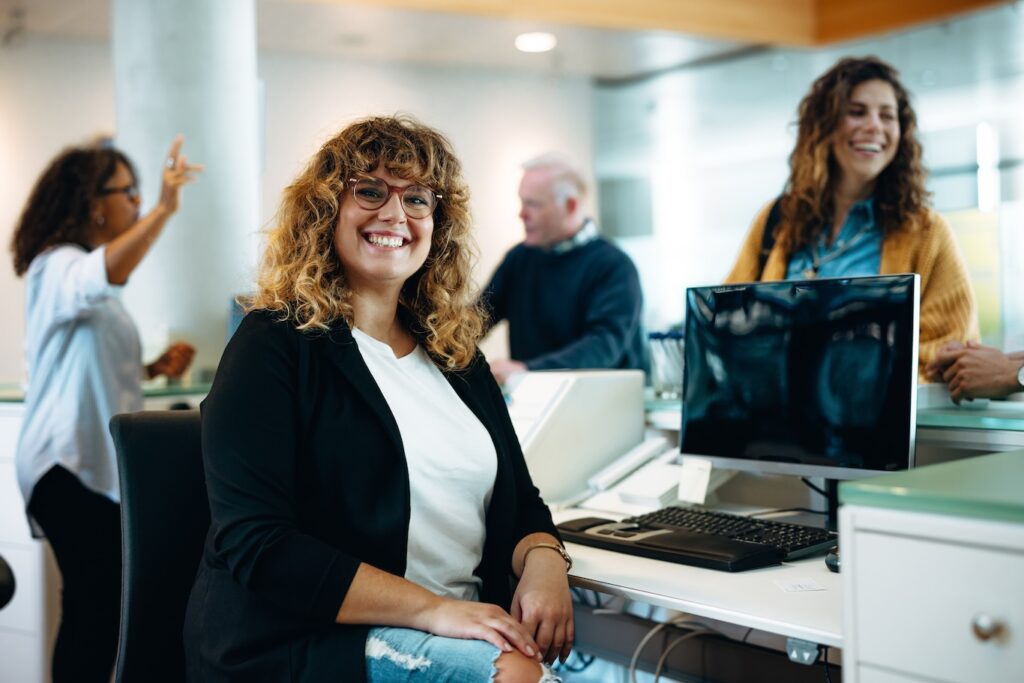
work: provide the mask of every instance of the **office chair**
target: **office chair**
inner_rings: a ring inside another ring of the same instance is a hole
[[[116,448],[121,492],[122,572],[121,619],[115,678],[120,683],[185,680],[185,667],[182,631],[187,602],[199,562],[210,520],[201,451],[199,411],[144,411],[112,417],[110,428]]]
[[[0,554],[0,609],[7,605],[13,597],[15,591],[16,585],[14,574],[9,565]]]

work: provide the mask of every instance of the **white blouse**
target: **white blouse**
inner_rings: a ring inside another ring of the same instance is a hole
[[[390,346],[369,336],[356,328],[353,334],[362,356],[395,417],[401,436],[409,471],[411,502],[406,578],[441,596],[470,600],[478,599],[480,582],[472,573],[481,560],[486,535],[485,520],[497,472],[497,454],[490,434],[459,396],[420,346],[403,358],[396,358]]]
[[[142,410],[141,371],[141,349],[136,327],[120,300],[121,287],[108,283],[105,262],[105,246],[90,251],[71,244],[52,247],[33,259],[26,274],[26,320],[25,353],[28,376],[24,418],[17,448],[16,464],[19,484],[27,505],[36,482],[57,463],[74,473],[86,487],[119,502],[119,489],[114,448],[107,424],[114,414]]]

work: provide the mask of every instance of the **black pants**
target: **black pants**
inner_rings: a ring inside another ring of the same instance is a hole
[[[116,655],[119,626],[121,563],[120,517],[119,506],[104,496],[87,489],[73,473],[58,465],[48,471],[35,486],[27,509],[42,528],[53,549],[63,580],[61,622],[53,654],[52,671],[53,682],[109,683]]]

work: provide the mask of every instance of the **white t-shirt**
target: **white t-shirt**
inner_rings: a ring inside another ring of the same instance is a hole
[[[19,485],[27,505],[37,481],[57,463],[76,474],[86,487],[119,502],[119,490],[114,445],[107,425],[114,414],[142,410],[140,342],[135,325],[119,299],[122,288],[108,283],[105,262],[105,246],[89,252],[77,245],[62,245],[50,248],[32,260],[26,275],[26,320],[25,353],[28,376],[24,418],[17,448],[16,462]]]
[[[393,413],[401,435],[410,477],[411,505],[406,578],[441,596],[470,600],[478,599],[480,582],[472,573],[481,560],[486,535],[485,520],[497,471],[497,455],[490,434],[459,396],[420,346],[403,358],[396,358],[390,346],[369,336],[357,329],[352,331],[363,358]]]

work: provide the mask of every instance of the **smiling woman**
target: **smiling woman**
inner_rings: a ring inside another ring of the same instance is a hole
[[[402,286],[424,263],[429,252],[434,225],[432,213],[436,203],[435,193],[423,186],[393,176],[381,164],[362,179],[349,181],[351,195],[343,200],[335,232],[334,245],[350,288],[368,293],[372,291],[398,299]]]
[[[298,330],[325,331],[340,318],[352,325],[354,294],[350,279],[360,275],[345,268],[346,253],[355,258],[360,252],[355,243],[345,250],[346,228],[358,234],[360,227],[351,223],[367,223],[359,239],[369,245],[371,238],[383,249],[383,241],[411,240],[417,232],[417,247],[434,248],[427,268],[404,280],[399,294],[403,310],[412,312],[424,330],[426,349],[448,369],[464,367],[472,358],[484,325],[471,288],[470,273],[474,249],[470,234],[469,191],[461,176],[461,168],[444,137],[412,120],[400,118],[373,118],[353,124],[325,143],[298,178],[286,189],[275,230],[270,232],[255,296],[248,307],[273,311],[294,322]],[[417,219],[417,194],[416,185],[434,196],[430,212]],[[403,191],[394,194],[388,184]]]
[[[327,142],[285,194],[277,228],[271,230],[255,297],[225,352],[203,411],[203,452],[211,507],[212,531],[190,600],[185,635],[190,680],[372,681],[495,680],[501,683],[555,681],[544,663],[568,656],[574,638],[567,560],[548,511],[531,480],[502,395],[477,347],[483,319],[470,288],[471,243],[467,188],[449,142],[437,132],[404,116],[356,121]]]
[[[860,276],[914,272],[921,275],[919,374],[946,342],[978,339],[977,309],[964,261],[947,222],[928,207],[921,146],[917,138],[917,120],[908,95],[893,67],[874,57],[842,59],[816,81],[799,105],[798,139],[790,158],[790,175],[781,198],[766,205],[757,215],[727,282]]]

